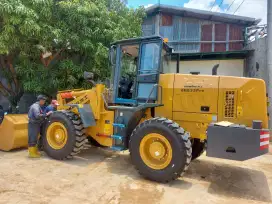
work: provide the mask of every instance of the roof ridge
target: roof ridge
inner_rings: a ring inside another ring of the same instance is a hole
[[[187,17],[197,18],[207,20],[223,22],[238,24],[242,24],[248,26],[257,25],[261,20],[262,19],[251,18],[253,17],[242,16],[229,14],[225,13],[215,12],[197,9],[183,7],[166,5],[162,4],[153,4],[155,5],[146,8],[146,10],[147,14],[151,14],[157,12],[169,12],[177,15],[181,15]],[[208,18],[203,18],[206,16]],[[200,17],[202,14],[202,18]]]

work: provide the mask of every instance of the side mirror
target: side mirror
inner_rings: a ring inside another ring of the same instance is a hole
[[[84,79],[91,83],[94,87],[96,84],[93,80],[94,78],[94,74],[93,73],[84,71]]]
[[[85,80],[93,80],[94,78],[94,74],[93,73],[84,71],[84,76],[83,76]]]

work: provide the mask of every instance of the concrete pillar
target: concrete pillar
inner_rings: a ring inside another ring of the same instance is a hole
[[[156,13],[155,20],[155,35],[159,36],[160,34],[160,13],[158,13],[157,15]]]

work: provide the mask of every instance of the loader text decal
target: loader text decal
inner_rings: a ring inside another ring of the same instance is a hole
[[[182,88],[181,91],[182,92],[204,92],[204,89],[203,91],[202,86],[189,85],[185,85],[183,90]]]
[[[202,88],[202,86],[198,86],[190,85],[185,85],[184,88]]]
[[[185,88],[187,89],[181,89],[181,92],[204,92],[204,90],[202,89],[191,89]]]

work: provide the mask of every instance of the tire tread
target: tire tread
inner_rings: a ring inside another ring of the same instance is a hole
[[[70,111],[63,110],[57,112],[60,113],[64,115],[64,117],[68,118],[71,122],[73,124],[74,130],[75,136],[74,134],[75,140],[75,141],[73,145],[72,151],[69,153],[64,157],[58,158],[60,160],[64,160],[73,158],[73,156],[74,156],[80,153],[80,152],[84,147],[87,142],[87,138],[85,133],[85,129],[83,126],[83,124],[79,116],[74,113]]]
[[[185,173],[189,166],[191,161],[192,155],[192,150],[190,138],[189,139],[188,133],[185,132],[183,128],[180,127],[177,123],[170,120],[171,119],[157,117],[146,121],[137,126],[133,131],[130,138],[130,142],[129,146],[131,146],[131,139],[136,136],[136,134],[139,130],[140,129],[147,125],[151,123],[160,123],[168,127],[176,134],[179,139],[179,142],[184,144],[185,150],[184,149],[185,161],[185,167],[179,169],[170,176],[164,179],[160,178],[159,180],[151,179],[155,181],[166,183],[177,179]],[[137,168],[134,163],[134,165],[140,174],[147,178],[149,176],[147,175],[146,175]],[[133,153],[132,151],[131,151],[130,150],[131,158]]]

